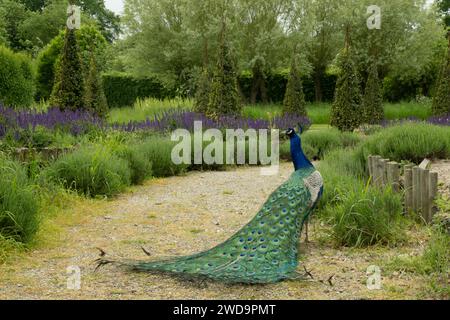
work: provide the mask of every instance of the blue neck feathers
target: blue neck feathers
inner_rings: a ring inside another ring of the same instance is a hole
[[[290,137],[290,148],[292,160],[296,171],[301,169],[313,167],[312,163],[308,160],[303,151],[301,145],[301,141],[300,137],[296,134],[295,134]]]

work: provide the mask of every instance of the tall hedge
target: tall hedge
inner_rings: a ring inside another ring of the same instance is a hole
[[[349,50],[347,48],[339,58],[339,64],[340,72],[336,86],[335,97],[331,111],[331,125],[337,128],[341,131],[352,131],[357,128],[360,123],[361,117],[361,103],[362,98],[360,86],[360,79],[356,67]]]
[[[384,116],[383,100],[379,77],[378,76],[378,68],[376,63],[372,63],[370,67],[369,73],[365,88],[365,92],[363,100],[363,108],[364,122],[371,124],[376,124],[383,120]]]
[[[58,62],[59,57],[63,49],[64,45],[65,29],[47,45],[39,54],[37,58],[37,75],[36,79],[37,85],[36,100],[47,100],[51,95],[55,77],[55,67]],[[105,58],[106,40],[102,35],[95,27],[85,25],[75,31],[79,50],[80,57],[82,61],[83,69],[87,75],[88,72],[91,58],[90,54],[91,50],[94,50],[99,72],[103,70],[106,63]]]
[[[106,97],[103,88],[103,84],[102,79],[99,74],[97,68],[97,64],[94,53],[92,51],[91,57],[91,61],[89,70],[86,82],[85,93],[85,105],[86,109],[91,111],[101,117],[106,117],[108,112],[108,107]]]
[[[35,76],[31,60],[27,55],[15,53],[6,47],[0,46],[0,101],[5,105],[13,107],[28,107],[32,104],[35,90],[34,80]]]
[[[209,70],[206,68],[204,68],[201,73],[198,80],[196,91],[194,99],[194,109],[196,112],[205,113],[207,110],[209,102],[209,96],[211,87],[210,84],[211,78]]]
[[[109,107],[124,107],[133,105],[137,98],[158,98],[156,99],[173,98],[176,94],[176,89],[168,87],[164,85],[163,81],[156,77],[137,78],[131,75],[123,73],[109,73],[103,75],[103,86],[107,101]]]
[[[440,75],[438,79],[437,88],[436,92],[433,98],[432,111],[434,115],[439,116],[443,115],[450,114],[450,31],[448,31],[448,36],[449,44],[448,53],[443,65]]]
[[[283,103],[283,112],[287,114],[298,114],[303,116],[307,115],[305,98],[303,90],[303,86],[301,77],[299,71],[297,67],[297,59],[295,55],[292,59],[291,68],[287,84],[286,89],[285,97]]]
[[[85,107],[84,98],[84,73],[76,37],[74,29],[66,29],[64,46],[55,78],[54,86],[52,91],[51,102],[52,104],[61,108],[61,109],[76,110],[82,109]]]
[[[234,59],[228,43],[224,35],[224,28],[223,28],[218,52],[217,61],[213,74],[211,85],[208,108],[207,109],[207,114],[213,117],[217,117],[221,115],[230,114],[236,114],[240,113],[242,106],[238,85],[236,68]]]

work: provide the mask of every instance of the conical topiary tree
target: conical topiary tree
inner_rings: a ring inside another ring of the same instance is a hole
[[[198,79],[195,96],[194,101],[194,111],[201,113],[207,113],[209,101],[211,86],[211,78],[210,73],[207,67],[204,67]]]
[[[363,109],[364,121],[369,124],[376,124],[383,120],[384,116],[383,101],[382,94],[378,72],[378,68],[375,62],[370,65],[368,77],[366,84],[365,91],[363,99]]]
[[[292,59],[291,68],[288,79],[283,105],[283,113],[288,114],[297,114],[303,116],[307,116],[305,97],[303,90],[303,86],[301,76],[297,66],[297,58],[295,53]]]
[[[95,54],[91,50],[91,57],[88,76],[86,81],[85,96],[85,108],[91,111],[101,117],[107,117],[108,107],[106,97],[103,89],[103,85],[102,80],[98,72]]]
[[[238,86],[237,75],[233,58],[227,42],[224,36],[225,30],[224,25],[221,32],[220,41],[218,52],[218,58],[211,82],[211,86],[207,111],[207,115],[211,117],[216,118],[221,115],[232,114],[240,114],[242,107]]]
[[[55,82],[50,100],[52,104],[64,109],[76,110],[84,108],[84,78],[82,65],[74,29],[67,29],[65,34],[64,47],[60,58],[55,77]]]
[[[433,98],[432,111],[434,116],[439,116],[443,115],[450,114],[450,31],[448,31],[449,46],[447,56],[444,63],[438,79],[437,85],[436,92]]]
[[[359,76],[351,56],[349,48],[347,46],[339,60],[340,73],[336,85],[335,96],[331,111],[331,125],[337,128],[341,131],[352,131],[359,126],[361,118],[361,105],[362,99]]]

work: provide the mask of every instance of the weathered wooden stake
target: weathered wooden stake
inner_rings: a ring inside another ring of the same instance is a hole
[[[405,168],[404,175],[405,179],[404,179],[405,199],[405,211],[408,212],[413,209],[413,177],[412,168]]]
[[[381,156],[375,156],[373,160],[373,164],[374,166],[373,170],[374,175],[373,182],[374,180],[374,185],[379,186],[381,186],[381,181],[382,177],[381,170]]]
[[[429,213],[430,201],[429,202],[430,194],[430,180],[429,175],[430,171],[427,169],[423,169],[420,171],[420,175],[421,207],[421,212],[423,219],[427,222],[429,222],[429,216],[428,218]]]
[[[398,192],[400,188],[399,181],[400,175],[400,171],[399,164],[396,162],[388,162],[387,165],[387,181],[390,186],[391,186],[393,191]]]
[[[412,170],[412,179],[413,199],[413,210],[417,212],[420,206],[420,168],[416,166]]]
[[[368,158],[368,166],[369,176],[371,176],[373,180],[373,162],[374,157],[371,155],[369,155]]]
[[[436,199],[438,186],[438,173],[436,172],[431,172],[429,178],[430,187],[429,198],[429,204],[430,202],[428,216],[428,221],[432,221],[433,217],[437,210],[434,204],[434,200]]]

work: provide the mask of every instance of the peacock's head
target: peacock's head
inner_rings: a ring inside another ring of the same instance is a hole
[[[293,128],[289,128],[286,132],[285,134],[290,138],[294,137],[296,134],[295,130]]]

